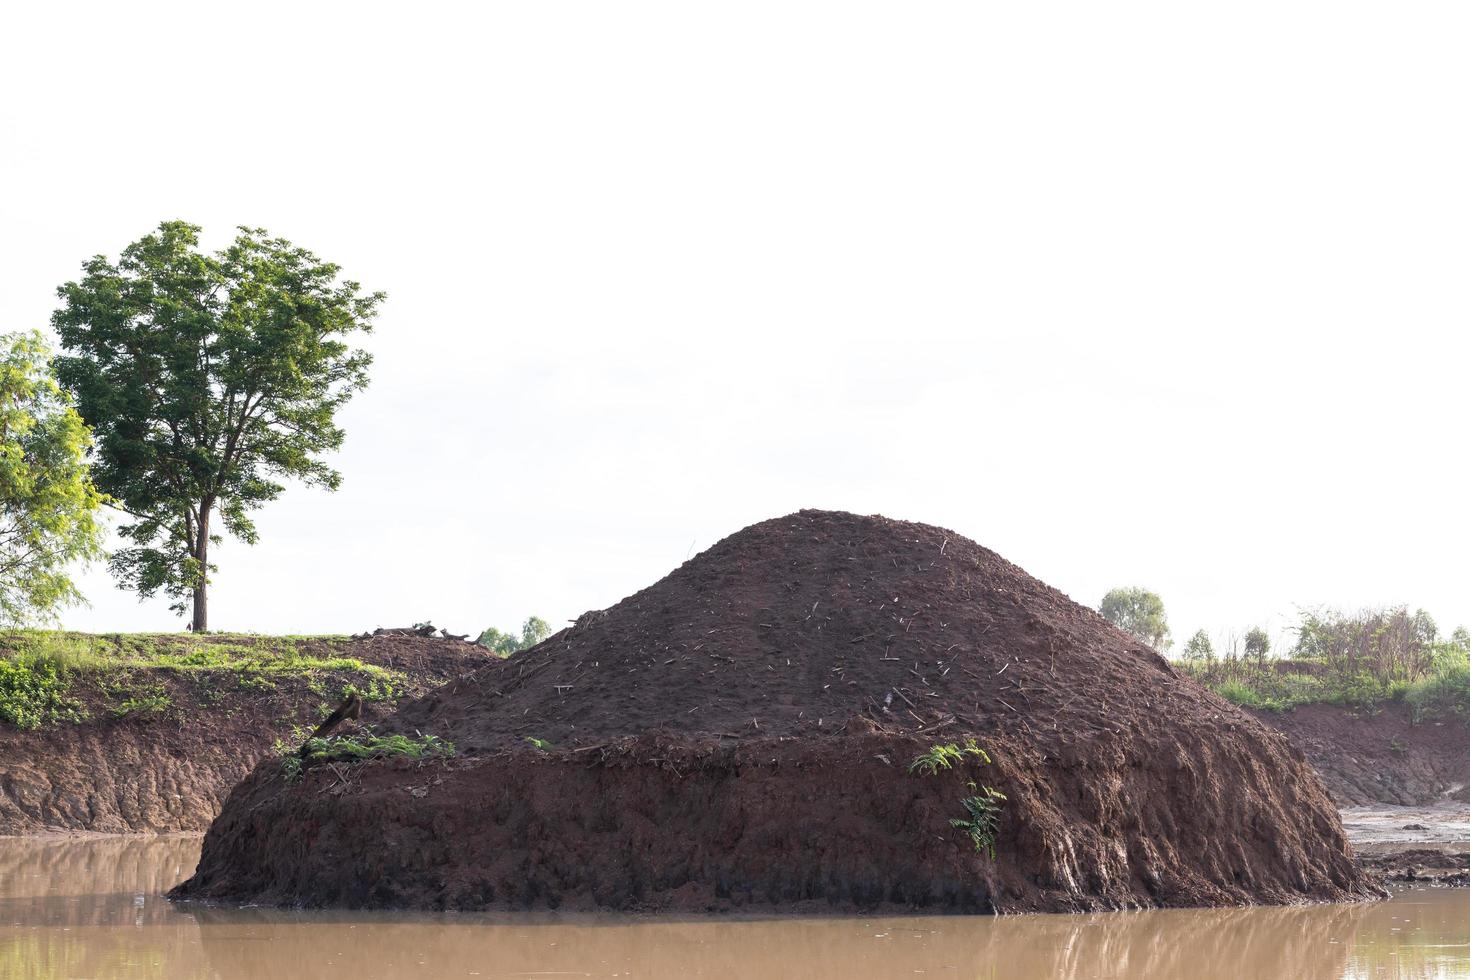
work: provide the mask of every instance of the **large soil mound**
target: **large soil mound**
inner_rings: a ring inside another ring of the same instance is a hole
[[[314,767],[292,782],[266,763],[234,792],[207,837],[199,869],[177,896],[286,904],[468,908],[585,905],[625,908],[896,907],[989,911],[1064,910],[1346,899],[1375,893],[1352,863],[1339,821],[1317,777],[1284,738],[1173,671],[1165,661],[1092,613],[975,543],[941,528],[841,513],[806,511],[746,528],[610,610],[589,613],[539,646],[459,679],[401,709],[389,724],[403,733],[433,733],[459,747],[449,762],[387,760]],[[1006,793],[991,859],[956,825],[983,785]],[[926,776],[909,772],[908,762],[930,746],[975,737],[991,757]]]

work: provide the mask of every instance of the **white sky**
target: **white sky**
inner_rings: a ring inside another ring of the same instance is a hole
[[[202,223],[211,248],[248,223],[310,247],[389,299],[373,339],[373,385],[347,410],[340,493],[295,488],[260,514],[261,544],[219,547],[210,625],[249,632],[351,631],[430,618],[457,631],[514,626],[532,612],[557,622],[615,602],[741,526],[803,507],[838,508],[948,525],[1091,605],[1113,584],[1144,584],[1163,594],[1176,635],[1288,623],[1297,605],[1422,604],[1447,628],[1470,619],[1465,444],[1470,178],[1470,9],[1462,3],[677,3],[26,4],[6,9],[0,33],[0,330],[45,326],[58,286],[92,253],[112,255],[166,218]],[[178,629],[163,599],[141,605],[97,568],[82,579],[93,606],[65,616],[68,627],[93,630]]]

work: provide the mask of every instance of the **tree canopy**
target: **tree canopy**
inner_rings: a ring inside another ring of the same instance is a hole
[[[1104,597],[1099,608],[1100,613],[1115,625],[1158,650],[1165,650],[1170,644],[1170,632],[1162,599],[1156,594],[1140,587],[1121,587],[1110,590]]]
[[[384,294],[363,292],[356,281],[339,281],[339,267],[260,229],[241,228],[231,245],[213,254],[200,252],[198,226],[172,220],[124,249],[117,264],[100,255],[83,264],[84,276],[57,289],[62,305],[51,318],[67,355],[55,359],[58,377],[95,433],[94,479],[131,521],[118,529],[128,545],[114,552],[109,565],[120,583],[146,597],[162,591],[182,613],[192,598],[192,629],[206,630],[210,545],[221,540],[213,521],[247,544],[258,538],[250,513],[282,494],[285,478],[335,490],[342,478],[322,457],[344,441],[335,413],[365,384],[371,355],[348,345],[350,334],[369,331]]]
[[[102,499],[89,477],[85,456],[92,441],[86,427],[50,373],[47,348],[38,332],[0,335],[0,624],[13,625],[55,618],[56,611],[81,599],[66,570],[73,561],[88,561],[100,556],[102,531],[96,516]]]
[[[1215,656],[1215,650],[1208,634],[1204,629],[1199,629],[1188,640],[1184,650],[1185,659],[1211,661]]]
[[[530,616],[523,625],[519,637],[511,633],[501,631],[493,627],[488,628],[477,638],[477,643],[504,657],[535,645],[550,636],[552,631],[550,626],[545,620],[535,616]]]

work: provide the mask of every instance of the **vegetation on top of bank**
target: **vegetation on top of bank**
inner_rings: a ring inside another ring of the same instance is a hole
[[[183,634],[88,634],[46,631],[17,630],[0,632],[0,720],[27,731],[51,723],[88,721],[91,716],[80,695],[86,691],[114,717],[160,715],[171,707],[171,698],[159,677],[191,682],[220,696],[230,691],[271,692],[290,684],[322,697],[336,697],[348,689],[371,701],[394,700],[406,691],[407,679],[403,673],[347,655],[349,638],[338,636],[261,636],[241,634],[214,634],[206,637]]]
[[[1175,662],[1183,671],[1232,702],[1247,708],[1280,712],[1308,704],[1334,704],[1358,710],[1376,710],[1389,703],[1401,702],[1410,706],[1415,720],[1443,716],[1462,716],[1470,720],[1470,633],[1462,628],[1443,638],[1432,618],[1421,609],[1412,613],[1405,606],[1357,612],[1305,611],[1295,629],[1297,641],[1286,656],[1272,656],[1264,631],[1252,630],[1243,646],[1232,642],[1218,655],[1202,631],[1190,639],[1183,658]]]

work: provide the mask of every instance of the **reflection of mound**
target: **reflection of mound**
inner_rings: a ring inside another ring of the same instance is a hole
[[[1195,910],[1086,916],[796,919],[675,921],[620,918],[604,922],[577,917],[538,920],[383,916],[360,913],[294,913],[271,910],[194,909],[211,975],[269,980],[297,980],[304,964],[324,964],[339,976],[489,976],[622,975],[649,978],[698,977],[714,978],[798,976],[826,980],[887,976],[933,976],[1047,978],[1180,978],[1226,980],[1260,977],[1324,980],[1345,976],[1355,933],[1370,915],[1385,934],[1391,924],[1386,908],[1355,904],[1306,908]]]
[[[99,917],[80,921],[109,922],[107,911],[116,895],[158,896],[186,876],[189,868],[197,862],[200,846],[199,837],[152,837],[36,838],[0,838],[0,900],[17,905],[43,901],[50,904],[66,902],[69,909],[96,907]]]
[[[1337,814],[1300,754],[1241,712],[1174,673],[1163,660],[1095,615],[975,543],[936,527],[806,510],[739,531],[649,588],[506,661],[496,662],[400,710],[389,726],[448,738],[462,754],[448,766],[392,761],[316,770],[289,784],[268,764],[236,791],[208,836],[199,870],[180,895],[289,904],[474,908],[581,905],[701,909],[746,906],[1064,910],[1340,899],[1372,892],[1348,857]],[[967,777],[993,784],[1008,795],[994,861],[979,855],[949,823],[963,811]],[[927,779],[909,775],[904,765],[931,742],[979,737],[995,764]],[[557,747],[543,753],[526,744],[531,736]]]

